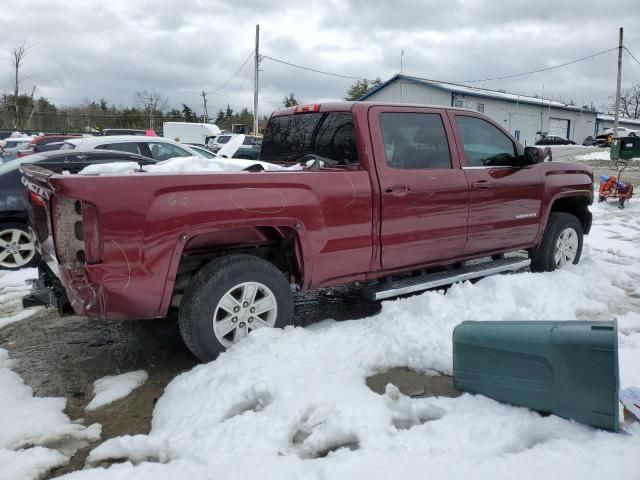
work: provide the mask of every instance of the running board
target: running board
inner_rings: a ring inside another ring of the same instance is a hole
[[[509,271],[516,271],[530,265],[531,259],[524,257],[510,257],[466,266],[453,270],[445,271],[406,278],[391,282],[382,282],[363,289],[364,296],[371,300],[379,300],[426,290],[455,283]]]

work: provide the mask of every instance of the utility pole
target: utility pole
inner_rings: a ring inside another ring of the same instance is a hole
[[[257,135],[259,132],[259,125],[258,102],[259,74],[259,25],[256,25],[255,42],[255,54],[254,77],[254,127],[253,125],[254,135]]]
[[[208,123],[208,117],[207,104],[206,93],[204,90],[202,93],[204,108],[204,123]]]
[[[617,77],[617,81],[615,103],[614,131],[614,137],[618,136],[619,113],[620,101],[621,80],[622,70],[622,64],[623,42],[623,30],[622,26],[619,30],[618,64]]]

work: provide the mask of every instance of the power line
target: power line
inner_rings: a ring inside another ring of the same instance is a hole
[[[636,58],[625,45],[623,48],[633,59],[635,61],[639,64],[640,64],[640,60],[639,62]]]
[[[618,46],[610,49],[603,51],[584,57],[566,62],[561,64],[543,68],[538,69],[526,72],[508,75],[497,77],[473,80],[460,81],[456,83],[475,83],[488,81],[499,80],[518,77],[542,72],[563,67],[596,57],[610,52],[618,49]]]
[[[363,77],[357,77],[324,71],[291,63],[265,55],[261,55],[261,58],[265,58],[273,61],[279,63],[283,64],[300,69],[335,77],[350,79],[355,80],[367,80]]]
[[[239,73],[245,66],[249,60],[253,57],[254,51],[253,49],[249,55],[235,72],[229,79],[217,88],[211,91],[207,92],[208,93],[212,94],[222,89],[230,83]]]

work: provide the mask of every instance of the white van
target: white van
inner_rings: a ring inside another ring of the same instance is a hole
[[[163,122],[163,137],[173,140],[177,139],[182,143],[190,144],[189,143],[202,145],[206,145],[210,137],[214,137],[220,134],[221,130],[214,124],[202,123],[174,122]]]

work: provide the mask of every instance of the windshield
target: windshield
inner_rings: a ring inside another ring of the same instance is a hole
[[[216,138],[216,143],[220,144],[224,144],[230,141],[231,136],[220,136]]]
[[[269,121],[262,141],[261,160],[272,162],[280,162],[295,161],[307,155],[313,155],[332,164],[345,165],[356,165],[358,160],[353,119],[351,112],[330,112],[328,113],[307,113],[272,117]]]
[[[76,147],[76,145],[72,143],[68,142],[64,142],[60,149],[61,150],[68,150],[75,149]]]
[[[197,153],[200,157],[209,159],[212,158],[216,158],[216,155],[209,151],[204,148],[197,147],[195,146],[189,145],[190,149]]]

